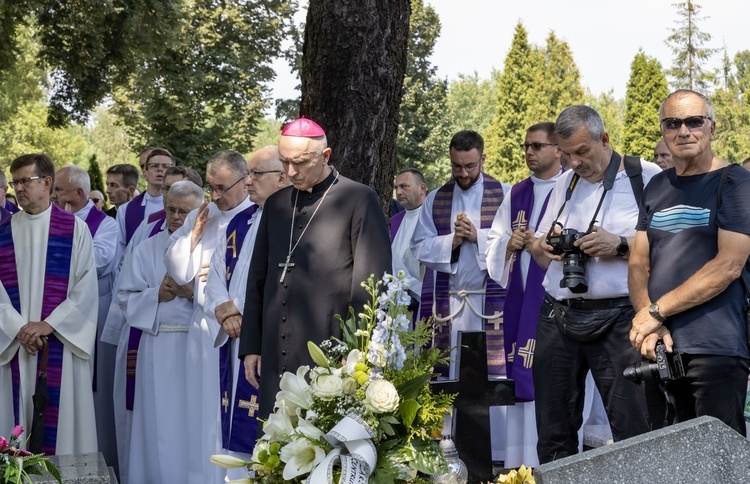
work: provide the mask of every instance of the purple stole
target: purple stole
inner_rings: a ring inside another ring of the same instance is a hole
[[[131,200],[126,207],[125,220],[125,243],[127,245],[140,224],[144,220],[145,214],[145,206],[143,202],[146,192],[143,192]]]
[[[0,208],[4,208],[8,213],[12,214],[16,213],[21,210],[14,204],[8,200],[6,199],[4,206]]]
[[[230,409],[230,403],[232,371],[231,338],[220,348],[219,361],[220,393],[222,432],[222,447],[229,450],[251,454],[256,440],[257,430],[257,418],[256,413],[259,409],[259,392],[241,374],[237,379],[234,395],[233,413]],[[259,205],[253,204],[233,217],[226,229],[226,282],[228,290],[246,236],[251,226],[250,222],[253,215],[258,209]]]
[[[75,227],[75,216],[52,204],[47,249],[41,313],[41,320],[45,320],[67,297]],[[44,416],[44,433],[42,447],[42,452],[49,455],[55,454],[56,446],[64,344],[52,333],[48,338],[47,389],[49,400]],[[0,224],[0,278],[16,311],[21,314],[21,306],[12,230],[10,221]],[[18,351],[11,361],[11,371],[13,390],[13,399],[15,423],[19,425],[19,404],[20,375]],[[42,351],[37,356],[37,368],[41,367]]]
[[[156,222],[149,233],[148,238],[149,238],[157,234],[163,230],[162,227],[166,219],[166,210],[161,210],[150,214],[146,222],[149,224]]]
[[[529,265],[525,288],[522,279],[521,257],[517,256],[511,269],[507,297],[513,303],[505,308],[504,318],[505,340],[505,349],[507,357],[507,376],[515,381],[515,392],[517,401],[534,401],[533,362],[536,339],[537,322],[541,305],[545,295],[542,285],[546,270],[540,267],[532,257]],[[530,226],[526,216],[531,214],[534,206],[534,184],[530,177],[513,186],[511,193],[511,218],[513,231],[522,226],[535,232],[545,211],[549,198],[549,192],[544,201],[538,220]]]
[[[11,218],[12,214],[8,211],[1,207],[0,208],[0,223],[2,223]]]
[[[90,210],[85,222],[93,239],[101,223],[108,216],[102,211],[94,206]],[[98,337],[95,343],[94,360],[94,371],[92,379],[92,390],[96,392],[97,370],[96,372],[97,365],[96,363],[98,355],[99,345]]]
[[[442,317],[451,314],[449,289],[450,283],[450,274],[427,269],[423,282],[420,311],[420,318],[428,319],[435,315]],[[496,319],[482,321],[487,337],[488,374],[493,375],[505,375],[505,352],[503,338],[503,316]],[[451,180],[437,191],[433,204],[432,217],[439,236],[452,234],[453,219],[451,220],[453,191],[455,187],[455,181]],[[494,217],[504,198],[502,184],[485,173],[483,177],[484,188],[480,215],[480,229],[487,229],[491,228]],[[503,312],[506,291],[490,278],[486,278],[483,314],[489,315]],[[452,322],[448,321],[438,327],[434,337],[434,345],[441,349],[449,349]],[[448,367],[436,367],[435,371],[444,376],[448,376]],[[471,311],[466,306],[464,311]]]
[[[400,226],[406,213],[406,210],[403,210],[391,217],[390,226],[390,238],[392,244]]]
[[[142,333],[141,329],[130,327],[126,357],[126,410],[133,410],[136,375],[137,355]],[[152,229],[148,236],[149,239],[162,231],[163,221],[156,224]],[[156,212],[149,217],[150,222],[152,217],[161,212]]]

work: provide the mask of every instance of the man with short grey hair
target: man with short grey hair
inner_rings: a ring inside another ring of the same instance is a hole
[[[533,370],[538,438],[537,450],[540,464],[578,453],[577,432],[581,424],[586,373],[590,370],[602,397],[614,440],[622,440],[648,431],[643,387],[623,379],[623,370],[631,363],[640,359],[637,351],[629,345],[628,334],[634,313],[627,286],[627,261],[638,214],[639,191],[660,170],[655,164],[632,157],[624,157],[614,151],[599,114],[589,106],[573,105],[563,110],[555,124],[558,147],[569,159],[571,169],[557,180],[531,246],[531,253],[540,268],[547,268],[543,283],[546,294],[541,307],[537,328]]]
[[[0,170],[0,207],[6,211],[11,214],[18,212],[19,208],[14,204],[7,199],[6,196],[9,187],[8,186],[7,178],[2,170]]]
[[[188,483],[219,482],[223,476],[220,468],[211,464],[207,457],[221,451],[221,431],[219,385],[219,349],[214,347],[220,328],[217,324],[210,324],[204,313],[205,289],[211,258],[230,221],[238,214],[252,206],[244,183],[248,174],[247,162],[241,154],[235,151],[225,150],[214,154],[207,162],[205,191],[213,196],[210,203],[204,202],[199,209],[190,213],[182,227],[171,235],[171,244],[165,255],[166,272],[180,285],[192,284],[194,288],[194,310],[187,340],[188,349],[186,367],[189,375],[186,405],[189,420],[185,424],[188,428],[188,440],[194,444],[189,447],[187,457]]]

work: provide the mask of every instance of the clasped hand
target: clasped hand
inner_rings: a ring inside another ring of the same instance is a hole
[[[457,219],[454,223],[454,233],[452,245],[454,249],[463,243],[464,239],[470,241],[468,242],[477,243],[477,232],[476,228],[466,214],[462,212],[457,215]]]
[[[53,328],[45,321],[41,321],[39,322],[29,322],[20,329],[16,337],[27,352],[31,355],[35,355],[37,351],[43,347],[43,339],[54,332]]]

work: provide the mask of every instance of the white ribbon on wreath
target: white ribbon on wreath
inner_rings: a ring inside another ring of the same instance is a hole
[[[325,484],[333,482],[333,472],[336,465],[341,464],[341,481],[350,484],[366,484],[375,468],[377,460],[377,452],[372,440],[376,434],[360,417],[354,414],[350,414],[344,418],[325,435],[325,439],[334,447],[310,474],[306,480],[306,484]]]

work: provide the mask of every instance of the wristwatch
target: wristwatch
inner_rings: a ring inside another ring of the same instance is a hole
[[[657,303],[655,302],[649,306],[648,311],[651,316],[655,319],[661,323],[664,323],[666,319],[659,311],[659,307]]]
[[[620,236],[620,240],[621,240],[620,244],[616,247],[616,251],[618,256],[623,257],[627,255],[629,251],[629,247],[627,239],[623,236]]]

